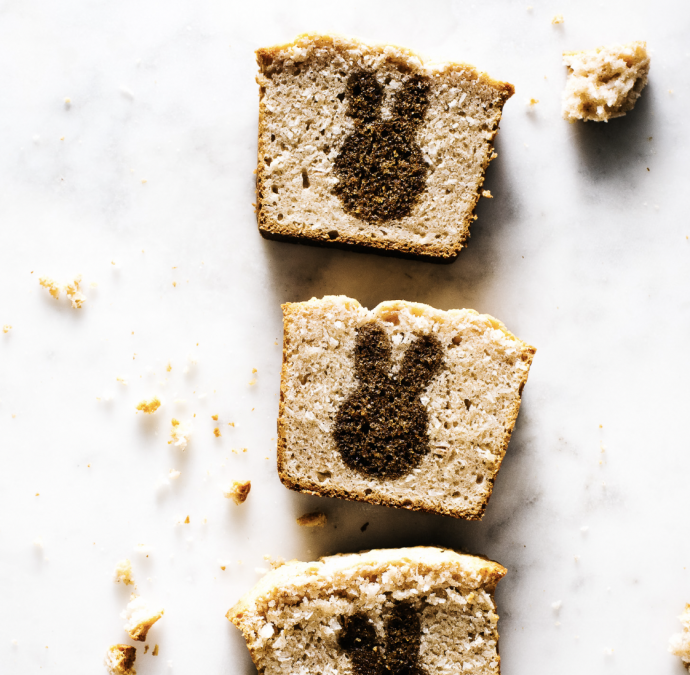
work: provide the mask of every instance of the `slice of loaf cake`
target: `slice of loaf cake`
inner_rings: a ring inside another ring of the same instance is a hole
[[[278,429],[278,472],[285,486],[302,492],[420,510],[474,520],[482,518],[518,414],[522,392],[536,350],[511,334],[500,321],[472,310],[439,311],[429,306],[402,301],[384,302],[371,311],[345,296],[327,296],[322,299],[284,305],[284,344]]]
[[[515,92],[512,85],[494,80],[468,64],[426,62],[409,50],[391,46],[370,46],[351,39],[327,35],[305,34],[290,44],[257,50],[260,94],[257,187],[258,227],[265,238],[311,244],[344,247],[440,262],[452,262],[466,242],[486,168],[494,155],[492,143],[498,129],[504,103]]]
[[[633,42],[628,44],[616,45],[578,52],[567,52],[563,54],[563,62],[568,68],[568,78],[562,99],[563,117],[570,122],[580,119],[586,121],[604,121],[624,115],[632,109],[646,84],[650,65],[650,61],[645,42]]]
[[[497,616],[493,595],[497,583],[506,574],[506,569],[494,562],[444,549],[430,547],[414,547],[326,557],[316,562],[290,562],[269,573],[228,612],[227,616],[242,632],[258,671],[266,675],[301,675],[306,673],[338,675],[428,675],[459,673],[470,675],[499,674]]]

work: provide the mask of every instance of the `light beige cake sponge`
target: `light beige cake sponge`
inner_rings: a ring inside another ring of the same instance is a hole
[[[328,673],[332,675],[356,675],[375,672],[438,673],[461,673],[471,675],[499,674],[497,616],[493,595],[496,585],[507,571],[498,563],[436,547],[415,547],[330,556],[315,562],[290,562],[269,573],[228,612],[227,618],[241,630],[257,669],[265,675],[296,675],[304,673]],[[362,664],[370,666],[371,670],[361,670]]]
[[[645,42],[633,42],[627,44],[610,46],[584,51],[563,53],[563,60],[568,69],[568,77],[562,99],[563,117],[572,123],[577,120],[606,122],[610,119],[623,116],[633,108],[647,82],[650,61]]]
[[[283,483],[289,488],[303,492],[454,516],[474,520],[482,518],[515,424],[535,349],[510,333],[500,321],[469,309],[442,311],[426,305],[401,301],[383,302],[371,311],[346,296],[330,296],[305,302],[284,304],[284,342],[278,426],[278,472]]]
[[[331,246],[450,263],[465,244],[487,165],[496,156],[492,149],[505,101],[514,93],[513,85],[495,80],[465,63],[429,63],[411,51],[391,45],[370,45],[337,35],[304,34],[291,43],[257,50],[260,94],[257,182],[257,213],[260,233],[266,238],[325,246]]]

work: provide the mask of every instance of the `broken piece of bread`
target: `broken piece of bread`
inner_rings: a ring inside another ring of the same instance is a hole
[[[243,503],[246,500],[251,489],[251,481],[233,481],[229,487],[224,490],[224,497],[231,499],[238,505]]]
[[[678,617],[682,625],[683,629],[681,633],[675,634],[671,637],[669,644],[669,651],[675,655],[681,658],[684,666],[690,671],[690,604],[686,604],[683,613]]]
[[[105,663],[110,675],[136,675],[136,671],[134,667],[134,663],[136,658],[136,648],[132,646],[123,644],[116,644],[108,648],[105,659]]]
[[[332,675],[364,675],[385,673],[495,675],[499,673],[497,614],[493,596],[496,585],[507,571],[495,562],[435,547],[414,547],[326,557],[316,562],[290,562],[270,572],[228,612],[227,618],[241,630],[258,671],[266,675],[301,675],[305,673],[328,673]]]
[[[307,527],[324,527],[327,523],[327,518],[326,514],[319,512],[312,512],[314,513],[309,513],[297,518],[297,522],[300,526]]]
[[[115,571],[115,581],[124,583],[126,585],[134,585],[134,580],[132,574],[132,567],[129,559],[124,559],[117,563]]]
[[[369,502],[475,520],[482,518],[514,426],[535,349],[510,333],[500,321],[469,309],[442,311],[429,306],[402,301],[383,302],[371,311],[345,296],[327,296],[322,299],[284,304],[284,345],[279,414],[277,466],[281,481],[289,488],[305,493]]]
[[[158,409],[161,405],[160,400],[156,397],[154,397],[149,400],[143,400],[136,406],[136,410],[144,412],[146,414],[154,414]]]
[[[180,450],[185,451],[187,447],[191,433],[191,423],[182,423],[175,418],[172,418],[171,423],[172,426],[171,431],[171,440],[168,441],[168,444],[172,444],[176,447],[180,448]]]
[[[514,94],[513,85],[495,80],[468,64],[427,62],[407,49],[389,45],[367,45],[356,40],[334,35],[305,34],[288,44],[257,50],[260,94],[257,184],[257,212],[260,234],[269,239],[338,247],[438,262],[452,262],[466,243],[488,163],[495,157],[492,142],[497,133],[504,103]]]
[[[623,116],[633,108],[647,82],[650,61],[645,42],[638,41],[620,45],[616,45],[578,52],[564,52],[563,61],[568,68],[568,77],[562,99],[563,118],[571,122],[578,120],[606,122],[610,119]]]
[[[127,622],[124,627],[132,639],[136,641],[145,641],[148,632],[153,625],[164,615],[164,609],[151,609],[141,597],[133,594],[131,599],[125,610],[121,615]]]

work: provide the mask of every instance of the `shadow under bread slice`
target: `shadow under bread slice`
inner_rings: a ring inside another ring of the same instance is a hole
[[[371,311],[346,296],[327,296],[322,299],[284,304],[284,338],[278,430],[278,473],[285,486],[301,492],[393,506],[475,520],[482,518],[514,426],[535,349],[511,334],[500,321],[469,309],[443,311],[424,305],[402,301],[384,302]]]
[[[333,675],[384,675],[391,673],[410,675],[430,675],[461,672],[470,675],[499,674],[497,614],[493,595],[497,583],[506,574],[506,569],[492,561],[436,547],[413,547],[325,557],[315,562],[290,562],[269,573],[228,612],[227,618],[241,630],[258,671],[266,675],[301,675],[305,673],[329,673]]]
[[[260,233],[266,238],[428,260],[432,262],[452,262],[464,246],[489,162],[496,156],[492,147],[505,102],[514,94],[513,85],[495,80],[465,63],[427,63],[411,51],[390,45],[367,45],[356,40],[332,35],[305,34],[288,44],[257,50],[260,94],[257,181],[257,214]]]

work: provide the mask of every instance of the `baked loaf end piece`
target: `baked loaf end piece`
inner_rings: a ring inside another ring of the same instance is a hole
[[[586,121],[604,121],[624,115],[633,108],[647,82],[650,61],[645,42],[633,42],[622,45],[615,45],[584,51],[563,53],[563,60],[568,69],[568,78],[562,99],[563,117],[570,122],[580,119]]]
[[[284,305],[284,343],[278,428],[278,471],[282,482],[289,488],[305,493],[363,501],[477,520],[483,516],[518,414],[522,392],[536,350],[511,334],[500,321],[469,309],[442,311],[429,306],[402,301],[385,302],[370,311],[351,298],[328,295],[322,299]]]
[[[302,34],[293,43],[258,50],[260,96],[257,185],[258,227],[265,238],[310,244],[357,248],[365,251],[450,263],[464,246],[486,168],[494,155],[492,142],[498,130],[503,105],[514,92],[512,85],[494,80],[469,65],[457,63],[427,63],[411,51],[388,45],[371,46],[352,39],[330,35]]]
[[[415,675],[434,675],[438,673],[466,673],[470,675],[499,674],[497,616],[493,595],[497,583],[506,573],[505,568],[495,562],[439,548],[415,547],[327,557],[315,562],[290,562],[269,573],[228,612],[227,616],[242,632],[258,671],[266,675],[294,675],[306,673],[328,673],[332,675],[367,675],[389,673],[409,673]]]

